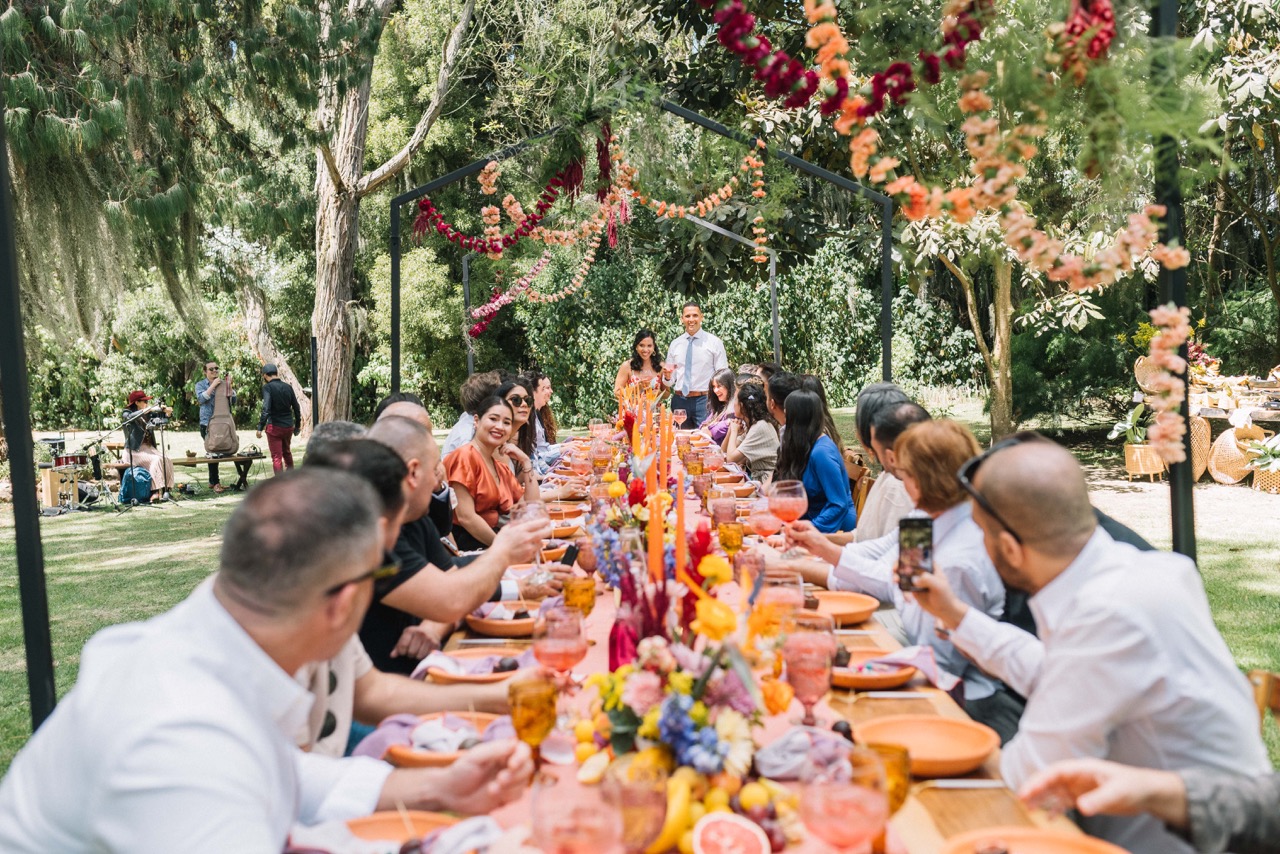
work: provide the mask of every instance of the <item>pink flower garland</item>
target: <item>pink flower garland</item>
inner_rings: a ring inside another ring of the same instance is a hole
[[[570,285],[557,293],[549,294],[543,294],[531,289],[527,292],[527,298],[534,302],[541,303],[553,303],[561,301],[578,292],[584,286],[586,276],[596,260],[596,254],[606,230],[602,227],[597,230],[577,271]],[[611,207],[615,199],[612,194],[605,207]]]
[[[547,249],[525,275],[514,283],[505,291],[498,293],[488,302],[471,310],[472,319],[481,319],[494,316],[502,308],[512,303],[522,293],[529,288],[533,281],[542,273],[551,259],[551,250]]]
[[[1161,458],[1170,463],[1180,463],[1186,460],[1184,443],[1185,423],[1179,411],[1185,395],[1185,386],[1181,376],[1187,370],[1187,363],[1178,353],[1179,348],[1187,342],[1192,332],[1189,309],[1170,303],[1151,310],[1152,323],[1159,330],[1150,343],[1149,360],[1159,371],[1146,382],[1154,394],[1149,402],[1156,414],[1147,436],[1149,443]]]

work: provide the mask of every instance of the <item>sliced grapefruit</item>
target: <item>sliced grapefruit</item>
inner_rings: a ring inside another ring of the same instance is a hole
[[[769,854],[771,849],[768,837],[756,823],[745,817],[725,812],[714,812],[706,815],[698,821],[693,830],[693,854]]]

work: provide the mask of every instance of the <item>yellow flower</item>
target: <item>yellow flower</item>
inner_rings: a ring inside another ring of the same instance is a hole
[[[673,693],[687,694],[691,693],[694,680],[691,674],[681,671],[669,673],[668,680]]]
[[[760,686],[767,710],[772,715],[780,714],[788,709],[794,696],[794,691],[788,683],[774,678],[762,680]]]
[[[656,705],[647,712],[637,730],[636,734],[640,737],[652,740],[656,740],[660,738],[659,722],[661,711],[661,705]]]
[[[713,642],[718,642],[722,640],[736,629],[736,616],[731,608],[726,604],[708,596],[698,601],[696,605],[696,619],[692,622],[691,627],[695,632]]]
[[[731,565],[725,557],[715,554],[705,556],[698,566],[698,570],[712,587],[722,584],[731,580],[733,575]]]
[[[695,702],[690,711],[690,718],[693,723],[699,726],[706,726],[709,711],[705,703],[701,701]]]
[[[613,499],[619,499],[623,497],[627,494],[628,488],[625,484],[618,480],[616,475],[613,475],[614,480],[610,482],[608,489],[609,497]],[[607,479],[611,473],[604,475]]]
[[[601,477],[602,482],[609,483],[613,483],[618,481],[618,477],[617,473],[613,472],[605,472]]]

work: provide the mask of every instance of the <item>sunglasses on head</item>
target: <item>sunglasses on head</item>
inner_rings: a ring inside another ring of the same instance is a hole
[[[1032,431],[1024,431],[1014,434],[996,443],[984,452],[968,460],[958,471],[957,478],[961,486],[983,510],[1007,531],[1019,544],[1023,544],[1023,539],[1004,519],[994,508],[989,501],[974,485],[972,481],[982,463],[996,453],[1004,449],[1032,441],[1044,441],[1043,437]]]
[[[516,394],[510,396],[505,400],[514,405],[532,405],[533,401],[532,396],[525,396]]]
[[[400,569],[401,565],[399,560],[390,554],[383,558],[384,563],[377,567],[354,578],[336,584],[324,591],[326,597],[335,595],[348,586],[361,583],[370,579],[376,581],[383,580],[393,577]]]

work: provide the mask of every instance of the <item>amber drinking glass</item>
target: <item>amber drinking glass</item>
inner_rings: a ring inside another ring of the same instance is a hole
[[[530,679],[512,683],[508,690],[508,696],[513,727],[518,738],[532,748],[535,768],[541,764],[540,746],[556,724],[558,689],[551,679]]]

